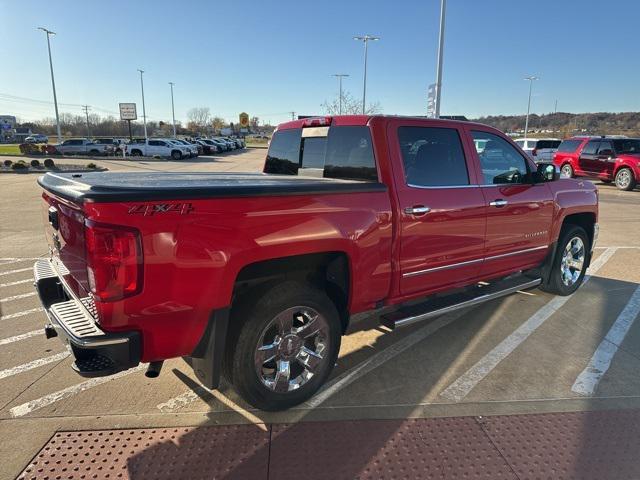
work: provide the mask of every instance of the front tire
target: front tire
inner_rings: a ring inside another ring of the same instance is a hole
[[[547,280],[539,287],[544,291],[562,296],[566,296],[571,294],[576,291],[583,282],[590,257],[590,243],[588,235],[583,228],[576,225],[568,225],[562,230],[555,255],[552,267]]]
[[[171,156],[173,160],[180,160],[182,157],[182,153],[176,150],[174,151],[172,151]]]
[[[563,165],[561,169],[561,173],[563,177],[569,178],[573,178],[574,174],[574,173],[573,169],[571,165],[567,163],[568,164]]]
[[[335,306],[323,292],[307,284],[291,281],[264,287],[262,293],[232,310],[231,318],[232,334],[235,344],[227,359],[226,373],[242,398],[253,406],[266,411],[284,410],[308,400],[323,384],[331,372],[338,356],[341,337],[341,323]]]
[[[633,173],[630,169],[625,167],[619,169],[615,176],[615,183],[618,189],[625,191],[629,191],[634,189],[636,185],[636,181]]]

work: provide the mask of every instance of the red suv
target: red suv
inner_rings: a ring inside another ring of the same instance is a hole
[[[573,137],[562,141],[553,157],[554,164],[560,168],[563,175],[567,177],[582,176],[596,177],[606,183],[614,181],[617,187],[622,190],[633,190],[640,179],[640,139],[630,138],[588,137]]]

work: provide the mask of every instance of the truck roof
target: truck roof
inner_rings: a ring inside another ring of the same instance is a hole
[[[329,119],[332,126],[363,126],[368,124],[372,119],[396,119],[427,120],[445,125],[457,125],[461,124],[470,125],[484,125],[479,123],[460,120],[446,119],[436,119],[423,116],[386,115],[379,115],[333,115],[312,117],[285,122],[278,125],[278,130],[301,128],[305,126],[309,126],[308,124],[316,119]]]

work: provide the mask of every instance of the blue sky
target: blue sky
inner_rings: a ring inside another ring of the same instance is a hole
[[[145,70],[145,95],[149,119],[171,120],[169,80],[175,82],[176,118],[184,121],[191,107],[208,106],[214,114],[234,121],[241,110],[276,124],[287,119],[290,110],[305,114],[321,113],[320,103],[337,95],[337,83],[331,73],[349,73],[343,87],[359,98],[362,90],[362,43],[352,40],[353,35],[371,33],[383,38],[369,47],[368,100],[379,102],[386,114],[424,114],[426,109],[426,87],[434,81],[440,0],[404,1],[249,1],[240,2],[154,1],[0,1],[0,114],[15,114],[25,120],[54,116],[51,104],[9,101],[7,95],[50,101],[52,97],[44,33],[35,29],[41,25],[59,33],[51,39],[59,103],[64,104],[90,104],[97,113],[117,112],[118,102],[135,101],[141,113],[138,67]],[[448,0],[443,85],[442,113],[470,116],[525,113],[528,84],[522,77],[534,73],[541,78],[534,86],[533,113],[552,112],[557,98],[559,112],[640,111],[640,74],[638,25],[640,2],[625,0],[535,0]],[[80,107],[62,105],[60,110],[81,114]]]

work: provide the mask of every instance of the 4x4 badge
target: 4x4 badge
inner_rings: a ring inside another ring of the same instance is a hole
[[[129,208],[128,214],[141,214],[145,216],[150,216],[159,213],[172,213],[187,214],[194,210],[192,203],[172,203],[170,204],[145,204],[135,205]]]

